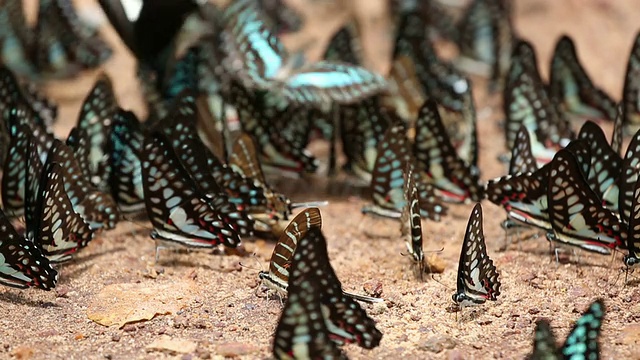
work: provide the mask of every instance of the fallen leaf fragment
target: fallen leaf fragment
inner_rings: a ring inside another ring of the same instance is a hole
[[[173,355],[178,354],[184,354],[193,353],[197,348],[197,343],[189,340],[184,339],[172,338],[167,335],[163,335],[154,341],[146,347],[147,352],[157,351],[162,352],[166,352]]]
[[[195,285],[191,282],[182,281],[177,283],[169,283],[159,284],[155,282],[114,284],[104,287],[93,299],[87,309],[87,317],[96,323],[106,326],[116,325],[121,328],[126,324],[151,319],[157,315],[173,314],[185,307],[195,295]]]

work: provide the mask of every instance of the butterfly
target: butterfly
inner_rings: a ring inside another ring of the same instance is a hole
[[[35,142],[31,141],[29,145],[27,166],[29,170],[25,179],[28,185],[25,206],[26,210],[25,214],[27,238],[42,247],[43,253],[51,262],[62,262],[70,260],[73,254],[87,245],[93,238],[94,233],[90,225],[79,212],[75,210],[70,197],[65,187],[65,182],[63,166],[51,152],[43,166],[40,161],[40,157]]]
[[[506,144],[509,149],[513,148],[516,135],[521,125],[525,126],[530,134],[534,156],[540,161],[544,163],[548,162],[552,156],[553,152],[573,138],[568,122],[561,114],[548,95],[538,72],[535,52],[530,43],[522,40],[516,44],[503,95],[506,120]]]
[[[144,137],[139,121],[133,112],[118,109],[114,116],[106,148],[110,169],[108,183],[111,194],[121,212],[126,213],[136,213],[145,210],[144,194],[142,174],[141,152],[143,147]]]
[[[477,168],[468,164],[459,157],[450,141],[440,117],[436,103],[431,100],[427,100],[420,110],[416,123],[416,133],[412,150],[416,160],[416,169],[434,186],[445,201],[458,202],[463,202],[467,199],[480,200],[483,195],[483,189],[479,183],[479,172]]]
[[[548,360],[571,359],[598,359],[600,355],[598,340],[605,311],[604,303],[602,299],[598,299],[591,304],[588,309],[578,320],[573,327],[563,345],[559,348],[552,330],[549,324],[546,320],[540,320],[536,322],[536,326],[534,334],[534,349],[532,354],[527,357],[528,360]]]
[[[490,76],[492,86],[496,86],[500,81],[502,76],[508,71],[511,52],[515,38],[514,31],[511,19],[512,7],[509,3],[501,0],[474,0],[468,6],[461,19],[458,23],[458,37],[457,42],[462,60],[473,60],[486,65],[490,70],[486,71]]]
[[[0,284],[17,288],[21,288],[36,287],[45,290],[49,290],[55,287],[58,280],[58,273],[51,265],[49,261],[42,253],[38,246],[27,239],[19,235],[3,212],[0,209],[0,232],[2,232],[0,244],[0,256],[2,260],[0,264]]]
[[[196,127],[196,115],[197,111],[194,98],[187,89],[177,97],[173,108],[165,119],[155,126],[167,136],[180,163],[189,174],[201,193],[206,194],[213,209],[242,236],[251,235],[254,224],[253,220],[242,207],[238,207],[230,201],[225,192],[217,182],[210,170],[209,164],[215,161],[214,156],[199,138]]]
[[[30,110],[31,113],[35,114],[35,121],[45,127],[52,125],[56,120],[58,112],[57,105],[51,100],[39,92],[37,86],[33,83],[24,81],[20,82],[11,70],[5,66],[0,64],[0,111],[4,117],[13,102],[21,104]]]
[[[373,169],[371,181],[371,188],[373,204],[362,208],[362,213],[373,213],[383,217],[399,218],[408,200],[405,192],[406,177],[405,170],[409,164],[413,164],[413,160],[410,155],[406,129],[403,124],[397,124],[390,127],[383,138],[378,144],[376,162]],[[439,221],[442,215],[446,214],[447,208],[441,204],[440,200],[435,191],[434,187],[418,178],[418,174],[412,172],[411,176],[417,178],[412,180],[418,187],[418,193],[421,199],[420,213],[435,221]]]
[[[151,237],[162,242],[167,241],[193,247],[213,247],[223,243],[226,247],[236,248],[240,243],[240,236],[210,205],[211,197],[202,193],[186,169],[182,166],[173,149],[169,140],[161,134],[155,132],[152,136],[146,137],[140,157],[142,165],[142,175],[145,204],[148,216],[153,226]]]
[[[103,228],[110,229],[114,228],[119,219],[119,212],[116,203],[110,195],[97,189],[83,174],[82,169],[71,148],[59,140],[55,139],[48,155],[47,159],[62,166],[62,175],[64,178],[64,189],[68,196],[75,211],[79,213],[90,225],[93,230],[97,230]]]
[[[625,78],[623,88],[622,102],[623,124],[627,127],[631,126],[636,127],[640,124],[640,109],[638,105],[638,99],[640,99],[640,32],[637,33],[629,56],[625,73]]]
[[[595,86],[582,66],[579,62],[573,40],[568,35],[563,35],[557,43],[551,60],[549,82],[548,88],[550,97],[556,99],[563,107],[567,111],[578,115],[587,117],[614,120],[616,116],[616,104],[603,90]]]
[[[389,126],[394,122],[394,116],[389,109],[382,106],[380,97],[373,97],[363,101],[358,105],[342,106],[338,109],[338,113],[340,129],[341,141],[347,161],[343,168],[367,183],[371,183],[371,173],[374,167],[377,156],[377,146],[382,139]]]
[[[321,229],[322,225],[322,218],[319,208],[306,208],[293,218],[280,237],[275,247],[270,260],[269,271],[260,271],[259,277],[267,288],[274,291],[281,296],[285,296],[287,293],[289,277],[289,271],[298,242],[305,236],[310,229]],[[345,295],[360,301],[372,303],[382,301],[382,299],[344,292]]]
[[[551,164],[547,163],[536,171],[530,172],[518,173],[490,180],[486,185],[485,192],[488,200],[497,205],[503,206],[507,212],[507,217],[521,223],[537,227],[544,230],[551,230],[548,211],[548,190],[549,175]],[[588,173],[591,161],[589,146],[584,140],[575,140],[567,145],[566,150],[570,151],[578,161],[581,166],[583,173]]]
[[[413,11],[400,14],[399,24],[397,28],[393,56],[392,70],[390,75],[391,83],[395,84],[399,91],[410,92],[403,97],[414,98],[415,110],[410,112],[412,118],[426,98],[432,98],[439,104],[454,112],[462,112],[464,107],[463,95],[470,87],[469,81],[451,64],[439,58],[427,34],[427,25],[422,15]],[[410,90],[413,76],[421,89]],[[411,92],[417,92],[418,94],[411,96]]]
[[[390,11],[394,18],[398,18],[407,13],[415,14],[421,18],[430,32],[435,32],[435,35],[442,37],[447,40],[455,42],[459,35],[457,26],[451,14],[446,8],[447,6],[438,2],[430,1],[422,2],[410,0],[392,0],[389,5]]]
[[[80,165],[88,168],[89,177],[88,178],[94,186],[103,191],[108,189],[109,168],[108,167],[108,156],[105,152],[106,145],[108,141],[113,122],[118,106],[111,81],[108,76],[102,74],[98,78],[81,105],[81,109],[76,128],[80,131],[85,133],[86,143],[82,146],[87,147],[82,150],[86,155],[86,159],[87,163]]]
[[[586,121],[583,125],[578,135],[578,139],[585,139],[590,146],[591,158],[591,162],[590,171],[585,175],[590,188],[594,191],[605,207],[614,211],[618,211],[618,203],[619,191],[618,182],[620,177],[623,161],[619,154],[611,148],[601,128],[591,121]]]
[[[419,190],[416,184],[412,165],[409,165],[405,171],[405,179],[404,192],[405,202],[401,216],[401,235],[405,240],[408,254],[411,255],[413,263],[416,265],[420,280],[422,280],[425,269],[425,263],[423,247],[423,241],[420,206]]]
[[[633,189],[633,196],[630,211],[630,216],[628,219],[628,224],[625,229],[626,233],[626,247],[628,251],[623,260],[626,266],[630,268],[636,266],[640,261],[640,181],[636,180],[636,183]]]
[[[88,27],[82,23],[77,14],[71,0],[43,0],[39,2],[38,17],[34,32],[34,42],[32,46],[34,65],[39,72],[46,75],[66,77],[73,75],[81,70],[94,68],[105,62],[112,55],[112,50],[99,36],[96,30]]]
[[[269,29],[264,16],[254,1],[242,0],[233,3],[226,8],[223,16],[225,29],[221,36],[222,40],[221,47],[224,52],[223,67],[247,88],[276,91],[290,101],[300,104],[320,105],[334,102],[341,103],[352,103],[381,92],[386,89],[386,82],[383,77],[358,66],[326,61],[304,64],[300,55],[290,56],[276,35]]]
[[[342,286],[331,265],[328,258],[326,241],[320,229],[311,227],[299,241],[291,264],[287,300],[275,332],[273,348],[273,354],[278,359],[311,358],[346,358],[338,346],[347,343],[355,343],[363,348],[370,349],[378,346],[383,334],[376,328],[375,323],[360,306],[356,301],[343,294]]]
[[[262,93],[253,92],[234,81],[227,88],[225,99],[234,106],[238,112],[241,126],[243,131],[251,135],[257,142],[260,156],[263,164],[278,169],[298,173],[306,172],[311,173],[315,172],[318,166],[317,160],[308,152],[304,148],[300,148],[285,140],[282,136],[272,125],[274,120],[265,114],[267,110],[264,103],[266,99]]]
[[[255,186],[261,187],[263,195],[266,199],[266,208],[254,207],[250,211],[254,216],[258,220],[269,222],[269,219],[287,219],[290,214],[292,209],[291,200],[284,195],[276,192],[270,187],[262,170],[261,164],[258,159],[254,140],[247,133],[243,133],[235,140],[232,150],[229,164],[232,169],[237,173],[248,179],[252,179]]]
[[[0,41],[0,63],[4,64],[21,75],[30,75],[34,73],[33,65],[30,60],[30,55],[31,47],[34,41],[34,35],[32,30],[27,24],[26,18],[24,10],[24,5],[22,1],[4,1],[0,10],[0,36],[2,41]]]
[[[632,212],[632,203],[634,195],[634,187],[637,181],[640,168],[640,128],[632,138],[627,148],[620,172],[619,186],[618,205],[620,218],[622,223],[628,223]]]
[[[588,185],[575,157],[567,150],[562,149],[557,153],[551,163],[548,181],[548,212],[553,231],[547,233],[547,238],[552,241],[580,247],[587,250],[609,255],[611,249],[623,245],[619,220],[611,211],[603,207],[598,197]]]
[[[531,148],[531,142],[528,130],[522,124],[517,134],[512,151],[509,167],[509,175],[514,175],[522,173],[533,172],[539,169],[535,158],[533,155]]]
[[[24,214],[24,205],[26,181],[26,172],[29,171],[26,165],[28,142],[34,140],[41,156],[42,163],[46,160],[46,154],[53,141],[53,136],[44,129],[44,127],[35,120],[34,115],[24,103],[14,103],[8,112],[8,121],[7,122],[9,139],[8,153],[4,163],[2,181],[2,198],[5,212],[11,216],[20,216]]]
[[[493,263],[487,254],[483,229],[483,223],[482,208],[480,203],[476,203],[470,215],[466,230],[464,240],[461,251],[457,277],[457,291],[452,297],[453,301],[460,307],[483,304],[488,300],[495,301],[500,294],[500,285],[499,276]]]

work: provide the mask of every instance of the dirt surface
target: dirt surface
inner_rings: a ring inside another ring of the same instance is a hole
[[[461,359],[522,358],[531,351],[534,325],[537,318],[548,318],[559,339],[563,339],[581,312],[596,298],[604,298],[607,309],[600,342],[604,359],[640,359],[640,290],[636,277],[625,287],[620,253],[614,259],[582,252],[563,255],[564,263],[557,265],[544,236],[510,244],[504,252],[505,235],[499,224],[505,217],[502,209],[484,202],[484,229],[489,252],[500,273],[502,284],[499,300],[457,315],[447,312],[455,286],[458,256],[471,205],[450,206],[450,214],[440,223],[424,222],[425,250],[444,248],[437,256],[446,266],[443,274],[419,283],[410,272],[409,259],[400,255],[404,248],[396,222],[362,216],[359,209],[366,202],[351,195],[355,193],[336,182],[313,178],[280,189],[296,200],[327,199],[331,204],[321,210],[332,264],[347,291],[362,293],[367,282],[381,282],[385,305],[365,306],[384,334],[380,346],[370,352],[351,345],[344,346],[349,358]],[[246,240],[246,249],[257,254],[256,258],[218,255],[205,251],[161,252],[159,263],[154,262],[154,243],[147,237],[149,225],[122,222],[116,230],[101,235],[71,263],[61,266],[61,279],[55,291],[0,289],[0,358],[131,359],[176,358],[180,359],[217,358],[227,355],[247,359],[270,358],[272,335],[282,307],[279,301],[257,297],[257,268],[265,268],[274,243],[261,240]],[[522,0],[515,2],[515,24],[520,35],[534,42],[544,75],[557,37],[564,32],[574,37],[579,55],[590,75],[616,99],[620,96],[628,53],[637,29],[640,8],[635,1],[585,1]],[[501,116],[500,98],[483,93],[483,82],[475,77],[481,165],[484,180],[506,173],[505,167],[494,159],[503,151],[503,135],[496,125]],[[143,114],[130,58],[110,29],[104,32],[119,50],[104,70],[113,77],[121,105]],[[97,74],[89,74],[82,79],[47,86],[50,95],[62,105],[58,135],[65,136],[77,117],[79,103]],[[292,48],[316,37],[316,47],[310,53],[318,54],[326,39],[317,37],[338,25],[341,18],[332,11],[314,11],[313,22],[305,26],[305,33],[287,38]],[[383,55],[390,37],[378,28],[386,20],[366,17],[376,31],[365,45],[371,66],[385,68]],[[360,15],[371,13],[378,5],[376,1],[353,1]],[[121,318],[148,319],[156,312],[167,314],[123,326]],[[87,316],[117,325],[103,326],[91,320]],[[325,0],[313,6],[327,6]],[[96,6],[87,0],[82,5]]]

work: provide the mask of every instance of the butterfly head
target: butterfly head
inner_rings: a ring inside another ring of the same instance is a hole
[[[632,268],[639,264],[640,264],[640,258],[638,258],[630,254],[624,256],[623,260],[625,264],[628,268]]]

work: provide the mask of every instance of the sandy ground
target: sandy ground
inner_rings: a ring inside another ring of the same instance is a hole
[[[447,311],[454,289],[459,251],[471,205],[451,206],[449,215],[441,223],[424,222],[425,250],[445,248],[438,256],[445,266],[444,274],[420,283],[411,274],[408,259],[400,255],[404,248],[396,223],[362,216],[359,209],[365,202],[337,183],[311,179],[280,189],[296,200],[327,199],[331,204],[322,209],[331,262],[347,291],[362,292],[364,284],[381,282],[386,304],[366,307],[384,334],[380,347],[368,352],[352,345],[344,348],[351,358],[459,359],[522,358],[531,351],[534,322],[539,318],[549,318],[559,339],[563,339],[581,312],[596,298],[604,298],[607,308],[601,339],[603,359],[640,359],[640,293],[637,278],[624,287],[620,253],[615,259],[583,253],[565,255],[565,262],[557,265],[543,236],[509,245],[504,252],[505,235],[499,226],[505,212],[489,203],[484,204],[487,248],[500,273],[502,285],[499,301],[455,315]],[[181,359],[218,358],[232,354],[244,359],[269,358],[273,332],[282,307],[278,300],[267,300],[256,295],[258,268],[265,268],[274,243],[257,240],[246,240],[246,249],[257,254],[255,258],[216,255],[209,252],[162,252],[159,263],[154,263],[154,244],[148,237],[148,226],[122,222],[115,231],[102,234],[75,261],[62,267],[59,287],[53,292],[0,288],[0,358],[131,359],[177,358]],[[634,0],[584,1],[517,0],[515,24],[520,35],[535,43],[544,77],[556,38],[564,32],[574,36],[580,57],[594,80],[617,99],[620,95],[628,53],[636,32],[640,9]],[[503,149],[503,136],[496,125],[501,116],[500,97],[490,97],[478,88],[476,96],[479,119],[481,166],[484,180],[504,174],[505,168],[494,159]],[[130,59],[110,29],[104,32],[120,50],[104,69],[114,80],[121,106],[143,113]],[[75,121],[81,100],[97,74],[67,83],[48,85],[49,94],[61,104],[61,120],[56,132],[63,137]],[[168,313],[149,320],[123,326],[104,326],[88,319],[106,311],[106,316],[132,312],[134,308]],[[314,21],[306,26],[305,33],[286,39],[294,46],[322,33],[312,29],[336,28],[341,18],[332,12],[311,11]],[[385,31],[378,30],[375,46],[367,46],[371,66],[384,69]],[[353,2],[363,15],[377,6],[376,2]],[[317,54],[326,40],[323,36],[311,52]],[[120,305],[116,311],[103,310],[110,305]],[[385,20],[373,19],[373,29]]]

